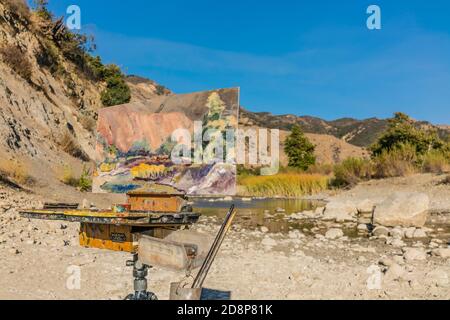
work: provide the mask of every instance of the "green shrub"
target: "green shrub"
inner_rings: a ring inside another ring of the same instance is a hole
[[[237,165],[237,175],[240,176],[258,176],[259,174],[259,170],[258,168],[248,167],[244,166],[246,165]]]
[[[90,170],[85,167],[84,167],[81,175],[78,181],[78,189],[83,192],[87,192],[92,190],[92,183],[91,174]]]
[[[78,177],[74,174],[71,167],[69,166],[65,166],[64,168],[62,177],[59,179],[65,184],[71,186],[75,188],[76,188],[82,192],[88,192],[92,190],[92,183],[91,174],[90,170],[85,167],[84,165],[81,175]]]
[[[164,87],[166,86],[161,85],[157,85],[156,88],[156,94],[159,95],[165,95],[167,91],[168,90]]]
[[[407,115],[402,113],[396,113],[394,118],[390,119],[389,122],[388,129],[381,135],[376,143],[370,147],[373,157],[379,156],[384,152],[388,152],[392,150],[397,149],[403,145],[408,145],[414,148],[416,155],[422,155],[431,150],[438,150],[443,148],[445,144],[438,136],[437,132],[430,130],[424,130],[416,127],[413,120]]]
[[[25,80],[30,81],[32,74],[32,66],[25,53],[17,46],[12,44],[4,46],[0,50],[0,54],[4,62],[14,71]]]
[[[116,65],[107,65],[103,71],[103,77],[106,82],[107,87],[101,94],[101,99],[104,106],[112,106],[127,103],[131,100],[131,92],[129,87],[125,81],[124,76],[120,70]]]
[[[49,10],[47,9],[48,1],[49,0],[33,0],[34,8],[35,11],[38,16],[45,20],[52,20],[53,16]]]
[[[339,164],[335,165],[334,170],[334,179],[333,184],[337,186],[353,186],[362,181],[371,179],[373,169],[370,160],[359,158],[348,158]]]

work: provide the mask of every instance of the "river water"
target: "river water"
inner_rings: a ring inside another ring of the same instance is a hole
[[[253,199],[249,201],[245,198],[236,198],[231,201],[227,201],[211,199],[199,199],[193,200],[193,207],[194,211],[206,216],[214,216],[220,218],[224,218],[231,205],[234,204],[237,211],[236,222],[245,228],[254,229],[263,226],[267,227],[269,231],[273,233],[280,232],[287,232],[292,228],[292,224],[284,218],[288,215],[308,210],[314,210],[318,207],[322,207],[326,204],[322,201],[314,200],[292,199]]]

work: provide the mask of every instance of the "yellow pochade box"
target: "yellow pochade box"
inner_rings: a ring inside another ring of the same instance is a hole
[[[138,243],[138,235],[132,233],[132,226],[120,225],[98,224],[80,223],[79,242],[81,246],[86,247],[111,250],[116,251],[131,252],[133,253],[137,251]]]

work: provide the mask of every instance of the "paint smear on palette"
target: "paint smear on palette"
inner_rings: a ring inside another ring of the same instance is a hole
[[[96,152],[97,167],[94,174],[93,193],[125,193],[139,189],[153,190],[159,186],[170,186],[189,195],[210,196],[236,195],[236,172],[235,143],[227,143],[227,134],[231,132],[236,133],[238,124],[239,102],[239,88],[231,88],[180,95],[160,96],[145,103],[137,102],[101,109],[98,114]],[[172,141],[172,134],[180,129],[189,132],[191,141],[183,142],[184,147],[183,161],[173,161],[172,152],[180,147],[180,141]],[[213,141],[217,144],[217,140],[207,138],[207,131],[219,132],[224,147],[218,152],[210,145]]]

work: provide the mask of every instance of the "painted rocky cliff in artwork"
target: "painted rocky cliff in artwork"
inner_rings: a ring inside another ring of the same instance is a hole
[[[234,88],[180,95],[162,96],[144,103],[138,102],[102,109],[98,115],[96,154],[97,168],[94,177],[93,191],[97,193],[124,193],[134,190],[156,185],[169,185],[190,195],[234,195],[236,190],[236,166],[235,155],[233,134],[237,129],[239,106],[239,89]],[[174,158],[174,154],[180,156]]]

